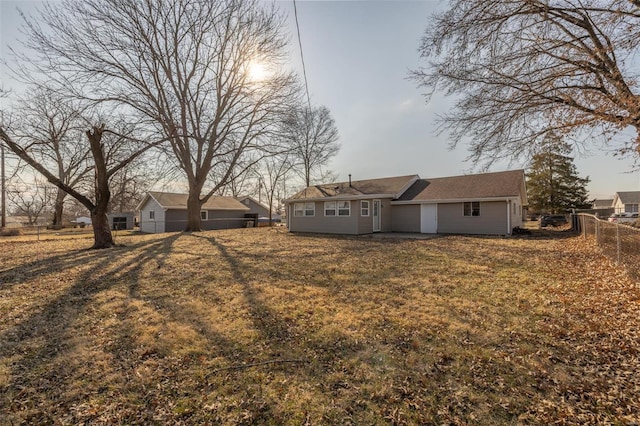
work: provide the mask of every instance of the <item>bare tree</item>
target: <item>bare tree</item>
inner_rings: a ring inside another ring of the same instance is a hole
[[[588,131],[603,135],[608,141],[611,135],[626,128],[636,129],[637,138],[615,148],[624,153],[640,151],[640,66],[636,57],[640,43],[640,2],[633,0],[611,0],[599,2],[586,2],[578,0],[453,0],[445,12],[434,15],[426,29],[420,48],[421,56],[430,60],[430,65],[412,73],[413,78],[431,94],[440,90],[456,97],[455,109],[441,117],[441,130],[451,132],[454,147],[466,136],[470,137],[471,158],[476,161],[490,161],[505,156],[515,158],[528,153],[550,133],[576,138]]]
[[[35,225],[42,216],[52,205],[56,192],[56,188],[40,180],[37,176],[33,176],[32,182],[28,183],[24,181],[21,177],[15,176],[10,183],[8,192],[7,192],[9,200],[13,206],[13,213],[20,216],[27,216],[28,225]]]
[[[340,148],[338,141],[339,136],[337,128],[328,108],[323,106],[314,109],[306,108],[295,109],[289,116],[284,124],[283,136],[291,147],[291,159],[294,165],[293,170],[303,179],[306,186],[310,186],[314,176],[320,169],[328,163],[331,158],[337,154]]]
[[[89,185],[93,165],[89,162],[91,153],[85,141],[84,129],[88,126],[78,110],[71,103],[49,89],[43,88],[38,88],[26,93],[20,103],[20,107],[15,110],[14,118],[18,121],[14,125],[14,131],[17,139],[21,139],[21,146],[70,188],[79,189],[81,185]],[[55,196],[52,223],[53,229],[60,229],[62,225],[64,203],[67,193],[59,187]]]
[[[27,20],[28,46],[42,57],[48,73],[65,87],[75,89],[77,96],[121,106],[161,132],[170,142],[179,167],[184,173],[189,186],[187,232],[201,229],[200,208],[215,192],[229,181],[235,165],[246,151],[257,150],[267,141],[270,131],[298,92],[293,73],[279,71],[287,56],[284,17],[258,0],[190,0],[158,1],[86,0],[82,2],[67,0],[44,7],[40,20]],[[259,76],[252,72],[258,63],[270,71],[268,75]]]
[[[159,179],[157,171],[148,166],[148,155],[144,155],[122,169],[111,177],[110,182],[111,196],[109,208],[110,213],[116,211],[121,212],[134,211],[139,203],[152,188]]]
[[[259,160],[254,156],[245,156],[246,158],[240,159],[237,161],[230,175],[231,176],[226,185],[220,188],[217,193],[220,195],[239,197],[245,195],[254,195],[258,193],[259,182],[258,181],[259,175],[256,170],[263,158],[262,152],[259,156]]]
[[[260,181],[263,183],[267,199],[269,211],[269,226],[272,226],[273,220],[274,202],[277,202],[277,194],[280,192],[282,180],[286,179],[286,174],[292,169],[293,165],[291,161],[291,154],[287,151],[265,158],[261,165]]]
[[[93,248],[99,249],[112,247],[114,243],[110,229],[107,214],[111,193],[109,187],[110,178],[133,161],[144,152],[160,142],[150,143],[143,143],[138,140],[132,139],[131,135],[124,135],[105,129],[105,125],[95,126],[85,133],[91,153],[94,173],[94,194],[93,199],[64,183],[56,174],[52,172],[29,151],[24,148],[20,143],[9,136],[0,122],[0,139],[21,159],[46,178],[50,183],[63,190],[78,201],[88,209],[91,215],[94,235],[94,243]]]

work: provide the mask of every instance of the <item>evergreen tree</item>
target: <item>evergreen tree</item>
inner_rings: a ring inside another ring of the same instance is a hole
[[[562,213],[574,208],[586,208],[590,206],[588,202],[586,187],[591,179],[579,177],[576,167],[571,156],[571,146],[554,134],[544,140],[539,152],[533,156],[527,178],[527,187],[530,209],[539,212]]]

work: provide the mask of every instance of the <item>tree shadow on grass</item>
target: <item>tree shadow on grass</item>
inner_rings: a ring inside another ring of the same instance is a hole
[[[40,406],[56,407],[55,401],[68,387],[69,373],[65,357],[72,355],[75,335],[74,330],[76,323],[91,315],[87,308],[96,295],[122,283],[116,278],[126,270],[126,280],[132,283],[136,282],[145,262],[152,258],[161,259],[169,254],[171,246],[181,234],[177,234],[161,240],[146,241],[105,251],[71,251],[3,271],[0,278],[4,281],[8,278],[15,282],[16,275],[22,280],[37,280],[33,285],[46,285],[47,280],[55,280],[76,268],[84,269],[74,278],[74,283],[67,287],[61,286],[62,292],[34,312],[28,312],[24,319],[0,331],[0,359],[11,360],[2,366],[10,370],[4,372],[7,379],[0,382],[4,396],[0,401],[0,412],[15,413],[26,413],[22,420],[28,422],[55,422],[46,409],[36,408]],[[123,262],[122,257],[133,252],[139,252],[139,256],[134,256]],[[63,411],[69,407],[61,406]]]

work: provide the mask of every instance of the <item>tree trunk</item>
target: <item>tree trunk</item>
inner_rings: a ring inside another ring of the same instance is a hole
[[[54,210],[52,224],[53,229],[58,230],[63,227],[63,220],[64,200],[67,194],[63,190],[58,188],[54,206]]]
[[[94,235],[94,242],[93,249],[101,249],[113,247],[115,243],[112,236],[107,215],[105,211],[98,212],[97,208],[91,213],[91,217]]]
[[[93,249],[101,249],[113,247],[114,243],[109,225],[107,214],[111,194],[109,187],[109,175],[101,142],[102,135],[104,131],[104,124],[99,127],[95,127],[90,131],[86,132],[88,137],[95,162],[94,170],[95,176],[94,186],[95,192],[95,205],[91,210],[91,216],[94,233],[94,244]]]
[[[187,222],[185,230],[187,232],[197,232],[202,231],[202,223],[200,213],[201,208],[202,204],[200,200],[199,194],[199,190],[197,191],[190,189],[188,198],[187,203]]]

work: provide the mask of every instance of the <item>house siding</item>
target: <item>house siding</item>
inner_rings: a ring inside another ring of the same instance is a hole
[[[149,197],[147,201],[140,210],[140,231],[147,233],[156,233],[165,232],[165,211],[154,199]],[[154,211],[155,219],[153,220],[149,219],[149,211]]]
[[[226,229],[240,228],[245,227],[247,221],[244,217],[246,211],[226,210],[208,210],[208,220],[202,222],[203,229],[207,230]]]
[[[248,199],[246,199],[240,202],[250,209],[247,213],[256,213],[261,217],[269,217],[269,209],[257,203],[256,204],[253,200],[246,198]]]
[[[290,231],[295,232],[330,233],[341,234],[357,234],[359,229],[358,224],[359,212],[359,201],[350,201],[350,217],[338,216],[324,217],[324,202],[315,202],[315,216],[311,217],[307,216],[294,216],[294,203],[290,204],[290,213],[289,221]]]
[[[392,219],[393,213],[391,203],[391,199],[381,199],[381,232],[392,232]]]
[[[368,234],[373,233],[373,202],[370,198],[369,200],[359,200],[354,202],[357,209],[357,234]],[[369,201],[369,216],[361,216],[361,205],[360,201]]]
[[[394,205],[392,215],[392,232],[409,232],[416,233],[421,231],[420,224],[420,204],[412,204],[410,205]]]
[[[231,229],[244,227],[246,222],[244,215],[247,211],[225,210],[207,210],[208,214],[208,219],[202,221],[201,225],[203,230]],[[177,232],[186,230],[187,220],[187,210],[181,209],[169,209],[166,213],[166,219],[165,232]]]
[[[442,203],[438,204],[438,233],[476,234],[497,235],[503,235],[507,234],[507,206],[505,201],[500,201],[496,202],[480,202],[480,216],[463,216],[464,203]]]

